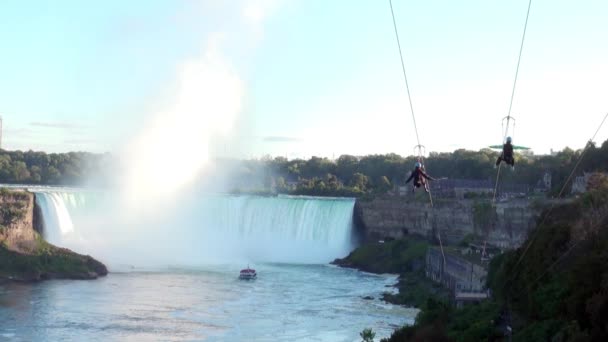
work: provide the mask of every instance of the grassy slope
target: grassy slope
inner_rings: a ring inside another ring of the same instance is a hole
[[[38,246],[33,254],[24,254],[15,252],[8,249],[4,244],[0,244],[0,278],[23,281],[32,281],[55,278],[82,279],[93,279],[107,274],[107,269],[103,264],[89,256],[84,256],[70,251],[66,249],[56,247],[45,242],[39,235],[37,241]]]
[[[26,281],[32,281],[53,278],[90,279],[107,274],[105,266],[91,257],[77,254],[67,249],[59,248],[49,244],[31,227],[32,220],[26,217],[29,208],[31,214],[31,195],[24,191],[17,191],[5,189],[0,189],[0,279],[8,279]],[[28,238],[8,239],[7,236],[16,231]]]
[[[389,241],[383,243],[372,243],[361,246],[352,252],[344,259],[338,259],[333,263],[341,266],[354,268],[373,273],[391,273],[400,275],[397,286],[399,290],[398,294],[385,293],[383,299],[391,303],[419,307],[423,305],[429,298],[439,297],[446,298],[446,293],[442,288],[424,276],[424,266],[426,253],[429,243],[424,240],[415,238]]]

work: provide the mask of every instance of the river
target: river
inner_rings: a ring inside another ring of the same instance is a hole
[[[55,280],[32,284],[0,283],[0,339],[11,341],[333,341],[360,341],[359,332],[369,327],[377,332],[376,339],[388,336],[396,327],[413,323],[417,310],[387,304],[379,299],[383,291],[394,291],[395,276],[370,274],[327,265],[333,258],[344,257],[354,246],[352,219],[354,199],[328,199],[286,196],[282,197],[236,196],[221,194],[192,195],[165,206],[163,210],[148,208],[138,212],[117,210],[111,206],[113,195],[103,192],[68,189],[32,188],[44,222],[44,237],[54,244],[96,257],[109,266],[110,275],[91,281]],[[251,281],[238,280],[238,272],[248,264],[258,271],[258,279]]]

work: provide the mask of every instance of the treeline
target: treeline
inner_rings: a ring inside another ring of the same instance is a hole
[[[56,154],[55,153],[49,154],[43,152],[29,151],[25,152],[19,151],[10,151],[0,150],[0,183],[17,184],[58,185],[80,185],[84,184],[92,179],[100,173],[110,161],[109,155],[88,153],[84,152],[75,152]],[[97,178],[98,181],[102,178]]]
[[[274,186],[278,192],[288,192],[311,195],[334,195],[339,196],[344,194],[359,195],[369,193],[381,193],[405,182],[418,158],[412,156],[404,157],[394,154],[361,156],[343,155],[334,161],[327,158],[313,157],[307,160],[297,159],[289,160],[282,157],[243,161],[231,176],[235,180],[255,181],[260,183],[258,187],[269,189]],[[555,154],[539,156],[516,154],[516,171],[504,170],[501,174],[501,182],[528,185],[532,188],[538,184],[547,171],[552,177],[552,192],[557,193],[581,156],[582,150],[575,151],[568,148]],[[458,150],[451,153],[432,153],[424,160],[427,173],[436,178],[494,180],[497,172],[493,167],[499,152],[488,149],[478,151]],[[583,171],[590,172],[608,170],[608,140],[600,147],[591,144],[585,152],[575,175],[581,175]]]
[[[289,160],[283,157],[242,160],[217,160],[215,170],[202,176],[214,179],[206,182],[229,188],[224,190],[238,190],[246,192],[272,192],[328,196],[359,196],[372,193],[382,193],[404,183],[417,160],[414,156],[405,157],[395,154],[361,156],[343,155],[335,160],[315,156],[307,160],[299,159]],[[0,183],[9,183],[60,185],[80,185],[93,179],[98,184],[113,178],[115,169],[110,166],[116,162],[111,155],[76,152],[57,154],[29,151],[0,151]],[[493,180],[497,175],[493,166],[499,153],[489,149],[470,151],[461,149],[450,153],[431,153],[425,160],[426,171],[432,176],[459,179]],[[516,172],[506,171],[501,173],[501,181],[535,186],[547,171],[551,174],[554,193],[559,190],[583,152],[567,148],[554,155],[535,156],[516,154]],[[579,164],[577,176],[584,171],[608,171],[608,140],[599,147],[591,144]]]
[[[543,213],[542,224],[533,231],[521,248],[502,254],[491,261],[487,282],[493,298],[478,305],[471,305],[458,310],[445,301],[430,299],[422,306],[415,325],[397,330],[386,342],[417,341],[504,341],[510,332],[514,341],[608,341],[608,314],[608,177],[595,175],[590,181],[592,185],[590,191],[574,202],[551,209]]]

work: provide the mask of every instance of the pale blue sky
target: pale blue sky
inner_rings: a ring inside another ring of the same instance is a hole
[[[241,110],[226,138],[214,138],[210,147],[218,153],[239,156],[283,155],[296,156],[383,153],[411,154],[416,139],[405,93],[388,0],[114,1],[15,1],[0,1],[0,114],[4,119],[4,148],[56,152],[75,150],[117,151],[139,134],[179,89],[178,75],[181,64],[200,59],[213,44],[243,83]],[[490,1],[427,1],[393,0],[422,144],[432,151],[450,151],[460,147],[475,149],[500,142],[501,119],[507,112],[528,0]],[[517,118],[515,143],[531,146],[539,154],[568,145],[579,149],[592,134],[608,108],[608,2],[600,0],[533,0],[512,115]],[[598,135],[599,142],[608,138],[608,127]]]

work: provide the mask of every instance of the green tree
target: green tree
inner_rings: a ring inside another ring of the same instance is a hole
[[[10,155],[6,154],[2,154],[1,156],[0,154],[0,181],[4,182],[8,182],[12,181],[11,167],[11,163],[12,161]]]
[[[49,184],[56,184],[58,183],[61,176],[61,175],[58,169],[53,166],[50,166],[44,170],[43,177],[44,183]]]
[[[35,165],[30,168],[30,180],[34,183],[40,183],[42,179],[41,172],[42,174],[42,171],[40,167],[36,165]]]
[[[25,162],[21,161],[17,161],[12,163],[11,167],[11,171],[13,179],[16,182],[24,182],[28,181],[30,177],[30,173]]]
[[[275,182],[277,192],[282,193],[287,191],[287,185],[284,178],[282,176],[278,176],[276,180],[276,184]]]
[[[379,178],[379,179],[376,187],[379,192],[384,193],[390,190],[391,190],[392,186],[390,182],[386,176],[383,176]]]
[[[362,191],[366,191],[369,180],[367,176],[361,173],[356,172],[353,176],[350,185],[355,188]]]
[[[373,342],[376,334],[375,333],[371,328],[367,328],[360,332],[360,337],[362,338],[362,342]]]
[[[356,173],[358,166],[358,158],[354,156],[348,155],[341,155],[338,159],[336,165],[336,175],[346,183],[350,183],[352,177],[354,173]]]

